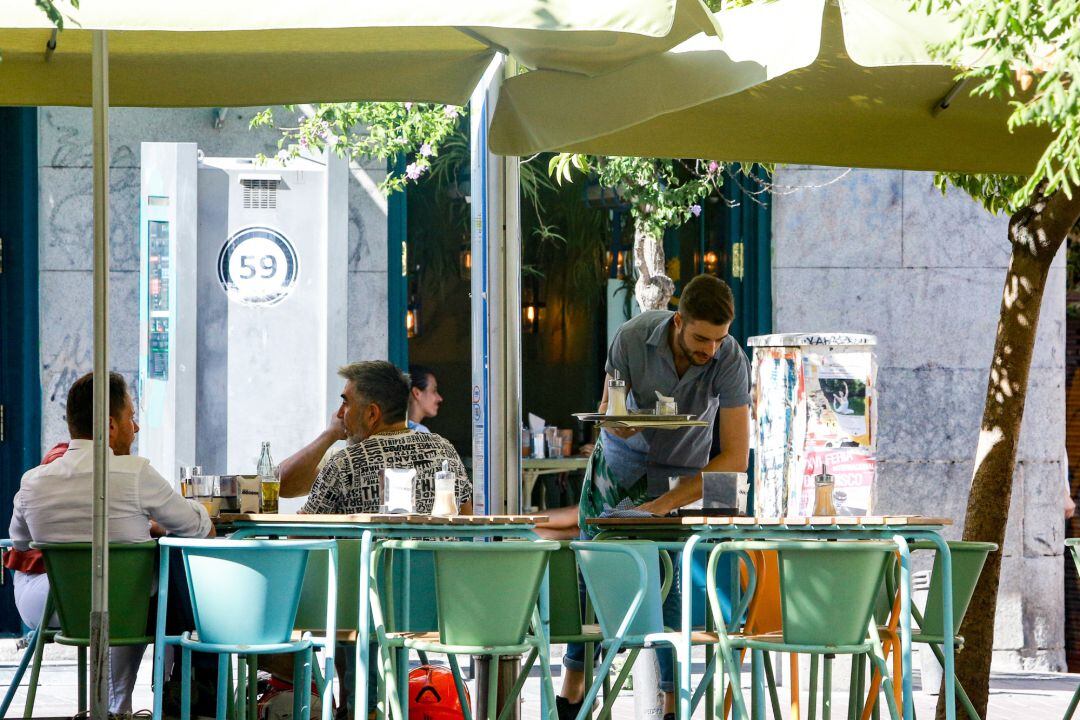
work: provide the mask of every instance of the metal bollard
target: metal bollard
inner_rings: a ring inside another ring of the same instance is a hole
[[[487,718],[487,695],[490,679],[491,656],[473,656],[476,678],[476,691],[473,698],[474,710],[474,717],[480,719]],[[497,701],[498,712],[502,711],[506,704],[510,692],[518,678],[522,659],[520,655],[513,656],[503,656],[499,658]],[[521,720],[521,711],[522,693],[507,716],[505,720]]]

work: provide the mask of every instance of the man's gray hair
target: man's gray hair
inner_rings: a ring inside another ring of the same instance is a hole
[[[386,361],[359,361],[340,367],[338,372],[341,377],[352,383],[357,393],[364,402],[377,404],[383,414],[383,422],[390,424],[406,421],[410,388],[408,377],[393,364]]]

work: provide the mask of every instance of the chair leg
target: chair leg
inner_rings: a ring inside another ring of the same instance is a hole
[[[247,682],[248,678],[247,665],[247,657],[243,654],[239,654],[237,659],[236,690],[235,712],[237,720],[247,720]]]
[[[892,689],[893,682],[888,676],[888,671],[886,663],[877,652],[871,654],[871,662],[875,665],[882,674],[883,680],[885,684],[885,696],[890,715],[893,720],[899,720],[900,716],[897,710],[897,704]],[[880,650],[880,644],[877,649]]]
[[[762,651],[756,649],[751,651],[751,717],[756,719],[763,717],[764,705],[764,700],[763,683],[764,677],[762,657]]]
[[[772,662],[768,652],[763,653],[763,662],[766,680],[770,693],[770,700],[774,717],[778,719],[782,717],[782,714],[779,701]]]
[[[86,712],[88,707],[88,678],[87,655],[87,648],[83,647],[79,647],[77,652],[78,672],[78,706],[80,714]]]
[[[226,720],[228,712],[228,674],[230,662],[230,656],[226,653],[218,654],[217,683],[216,720]]]
[[[27,692],[27,696],[24,705],[24,718],[32,718],[34,705],[35,703],[45,636],[45,626],[40,624],[33,646],[31,672]],[[29,646],[26,652],[30,652]]]
[[[257,720],[258,716],[258,667],[257,656],[252,655],[249,659],[248,667],[249,671],[248,686],[248,695],[247,699],[248,705],[248,715],[251,720]]]
[[[808,720],[815,720],[817,711],[817,694],[818,674],[819,656],[816,654],[811,654],[810,659],[809,677],[808,716]]]
[[[464,714],[464,720],[473,720],[472,712],[466,691],[465,685],[457,659],[456,655],[450,654],[448,659],[454,680],[458,698]],[[548,677],[550,683],[550,666],[548,666]],[[554,702],[551,706],[554,707]]]
[[[832,663],[834,659],[834,655],[825,654],[823,664],[822,695],[822,720],[831,720],[831,706],[832,674]]]
[[[487,695],[487,720],[497,720],[498,716],[497,707],[500,658],[498,655],[490,656],[488,673],[487,678],[488,682]]]
[[[0,703],[0,718],[5,717],[8,709],[14,698],[20,684],[33,656],[38,630],[32,630],[27,637],[27,646],[23,653],[19,664],[3,699]]]
[[[1078,703],[1080,703],[1080,685],[1078,685],[1072,696],[1069,705],[1063,718],[1063,720],[1071,720],[1076,710]]]
[[[964,708],[969,720],[981,720],[970,699],[957,678],[954,682],[957,697]],[[929,643],[931,649],[940,665],[944,668],[944,658],[943,653],[939,645],[933,643]]]
[[[800,716],[801,706],[799,694],[800,691],[798,655],[793,653],[789,655],[790,687],[790,720],[800,720]]]
[[[597,720],[607,720],[610,716],[615,702],[625,683],[626,679],[632,670],[640,650],[634,647],[629,653],[609,693],[605,696],[605,700],[602,708]]]
[[[186,647],[182,647],[181,652],[182,657],[181,662],[181,720],[190,720],[191,712],[191,650]]]

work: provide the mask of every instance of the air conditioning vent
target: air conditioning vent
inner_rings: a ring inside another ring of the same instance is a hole
[[[243,178],[241,182],[243,189],[243,208],[248,209],[276,209],[278,187],[280,180],[276,178],[257,179]]]

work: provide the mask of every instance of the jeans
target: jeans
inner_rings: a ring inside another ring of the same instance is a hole
[[[678,555],[673,555],[674,575],[670,590],[662,606],[663,623],[666,627],[677,628],[681,626],[681,606],[682,598]],[[674,651],[668,646],[661,646],[656,649],[660,677],[659,686],[660,691],[666,693],[674,693]],[[583,671],[585,664],[585,645],[580,643],[569,643],[562,663],[567,670]],[[586,588],[579,575],[579,590],[581,597],[581,607],[585,607]],[[599,655],[600,648],[597,644],[594,658]]]

